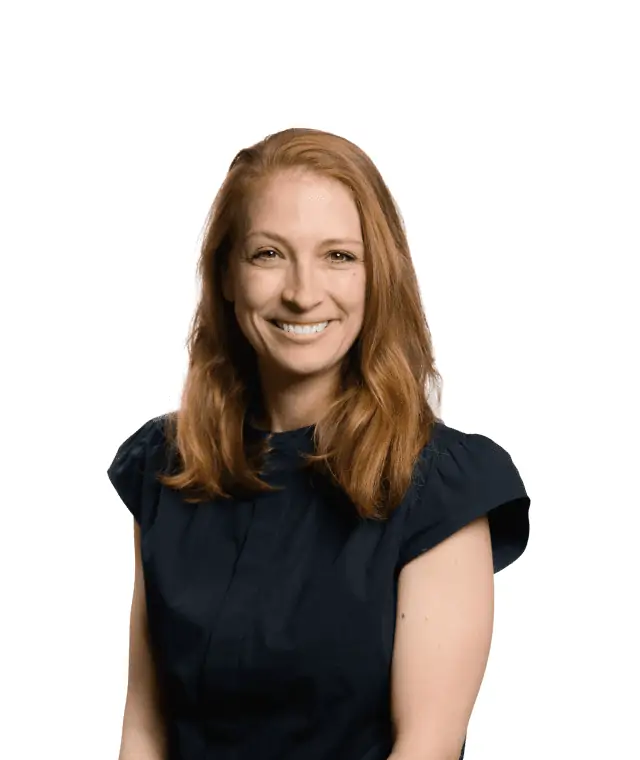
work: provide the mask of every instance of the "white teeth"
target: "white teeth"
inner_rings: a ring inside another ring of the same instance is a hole
[[[323,331],[330,322],[326,321],[312,325],[306,325],[302,326],[289,324],[280,322],[276,322],[277,326],[288,332],[293,332],[297,334],[309,334]]]

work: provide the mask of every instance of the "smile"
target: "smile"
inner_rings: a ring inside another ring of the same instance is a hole
[[[324,332],[333,320],[307,325],[298,325],[277,321],[271,321],[270,323],[281,332],[283,332],[291,336],[312,337],[321,333]]]

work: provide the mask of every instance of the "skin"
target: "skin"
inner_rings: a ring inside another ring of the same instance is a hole
[[[316,422],[335,392],[341,364],[360,333],[364,316],[366,287],[365,252],[358,210],[348,189],[338,181],[305,171],[290,171],[273,176],[252,198],[248,210],[247,235],[232,253],[223,284],[224,298],[233,303],[238,325],[257,354],[266,418],[263,423],[267,429],[277,432],[299,428]],[[298,341],[271,323],[272,318],[291,323],[315,323],[331,319],[329,327],[311,340]]]
[[[465,734],[485,673],[492,641],[494,612],[494,573],[489,523],[486,515],[473,521],[405,566],[399,575],[396,629],[391,676],[391,700],[396,739],[390,760],[458,760]]]
[[[122,728],[121,743],[118,760],[134,760],[141,758],[148,760],[165,760],[167,748],[167,736],[159,696],[160,696],[149,636],[147,611],[145,595],[145,583],[141,553],[141,533],[139,524],[134,519],[134,546],[135,566],[134,587],[130,615],[129,654],[128,685]]]

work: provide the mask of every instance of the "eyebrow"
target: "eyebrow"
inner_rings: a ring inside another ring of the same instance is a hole
[[[290,246],[288,241],[283,237],[273,232],[259,230],[251,232],[246,235],[247,238],[254,236],[264,236],[279,242],[284,245]],[[320,242],[320,245],[332,245],[343,244],[364,246],[363,240],[352,239],[328,238]]]

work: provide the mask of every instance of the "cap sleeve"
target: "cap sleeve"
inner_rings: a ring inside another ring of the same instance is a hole
[[[147,530],[154,518],[154,511],[157,503],[160,486],[155,477],[164,468],[165,441],[161,416],[146,422],[120,445],[107,471],[108,478],[122,500],[143,530]]]
[[[399,559],[400,567],[430,549],[474,520],[484,515],[488,516],[493,554],[494,573],[499,572],[520,557],[527,546],[529,535],[529,513],[530,499],[526,492],[522,479],[508,452],[492,440],[480,434],[467,434],[447,427],[444,435],[436,435],[423,451],[418,464],[418,487],[407,517]]]

